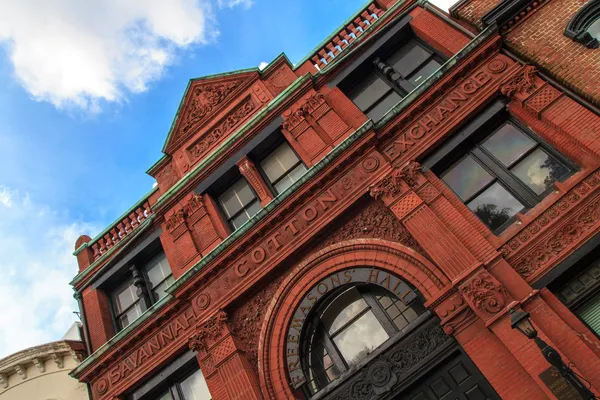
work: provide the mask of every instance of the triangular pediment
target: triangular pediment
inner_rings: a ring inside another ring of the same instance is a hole
[[[256,69],[252,69],[221,75],[217,75],[190,80],[162,151],[170,155],[208,122],[231,102],[235,99],[238,94],[244,90],[258,78],[258,73]]]

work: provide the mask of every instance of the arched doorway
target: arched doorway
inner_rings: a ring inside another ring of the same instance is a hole
[[[315,254],[295,268],[282,284],[268,308],[259,343],[259,362],[261,384],[266,398],[345,399],[408,398],[417,400],[458,399],[498,399],[497,395],[454,339],[443,332],[438,318],[424,306],[445,291],[451,284],[442,272],[423,256],[399,244],[375,239],[370,240],[360,239],[341,243],[327,248]]]

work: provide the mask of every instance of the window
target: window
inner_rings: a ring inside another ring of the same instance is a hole
[[[367,284],[366,285],[346,286],[326,297],[309,320],[301,341],[301,362],[307,381],[304,387],[308,396],[313,395],[338,377],[342,373],[355,365],[372,351],[397,333],[407,328],[421,314],[426,310],[416,298],[411,304],[405,304],[392,293],[378,286]]]
[[[112,297],[113,306],[117,323],[119,330],[124,328],[140,316],[143,311],[140,303],[140,299],[137,294],[137,289],[133,283],[133,278],[131,277],[115,290]]]
[[[175,382],[167,389],[157,396],[157,400],[211,400],[212,398],[202,372],[198,369],[190,375],[183,379]]]
[[[340,84],[340,88],[365,114],[375,121],[379,120],[405,96],[441,66],[442,59],[432,51],[412,37],[402,45],[400,49],[387,56],[377,56],[368,61],[368,65],[363,66],[358,78],[347,78]]]
[[[234,230],[237,229],[255,215],[261,208],[260,202],[253,190],[244,178],[239,178],[233,185],[219,196],[218,200],[223,210],[228,221]]]
[[[272,186],[278,195],[291,186],[306,172],[306,168],[302,162],[286,141],[280,145],[260,163],[260,167],[266,176],[271,186]]]
[[[148,261],[140,263],[141,267],[134,263],[130,268],[129,273],[121,283],[112,291],[111,298],[112,305],[117,328],[121,330],[130,324],[142,314],[146,309],[166,295],[166,289],[174,280],[164,252],[161,251]]]
[[[600,1],[594,0],[590,0],[577,12],[569,22],[566,27],[564,35],[580,43],[589,48],[599,48],[600,32]]]
[[[515,122],[509,121],[504,123],[490,135],[474,145],[453,164],[441,173],[441,178],[485,224],[495,233],[501,232],[511,223],[518,212],[532,207],[553,190],[553,182],[565,180],[574,170],[573,166],[550,148],[520,127]]]

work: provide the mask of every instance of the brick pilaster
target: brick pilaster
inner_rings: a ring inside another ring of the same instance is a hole
[[[258,378],[251,367],[245,356],[239,349],[229,327],[227,316],[223,311],[219,311],[206,321],[198,325],[195,333],[190,339],[189,345],[191,349],[197,352],[197,357],[213,399],[218,400],[255,400],[262,399]]]
[[[236,163],[240,172],[252,187],[258,196],[262,207],[265,207],[274,197],[268,186],[252,161],[245,155],[241,160]]]

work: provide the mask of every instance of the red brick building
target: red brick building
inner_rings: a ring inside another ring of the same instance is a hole
[[[600,3],[569,0],[462,0],[448,15],[425,2],[375,0],[360,10],[295,67],[282,55],[262,70],[250,69],[190,80],[163,149],[164,156],[148,170],[159,185],[95,238],[81,236],[74,247],[81,271],[72,282],[80,304],[90,355],[72,374],[91,385],[93,399],[433,399],[582,399],[553,369],[534,342],[511,327],[511,312],[527,312],[540,338],[547,342],[596,394],[600,393],[600,117],[599,71]]]

